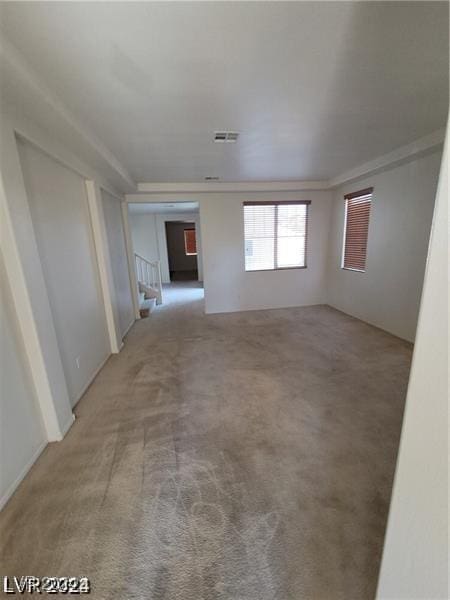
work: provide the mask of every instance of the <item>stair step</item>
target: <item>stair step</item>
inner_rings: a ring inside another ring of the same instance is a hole
[[[145,318],[148,317],[151,312],[152,312],[156,305],[156,301],[155,297],[150,299],[140,301],[140,305],[139,309],[141,318]]]

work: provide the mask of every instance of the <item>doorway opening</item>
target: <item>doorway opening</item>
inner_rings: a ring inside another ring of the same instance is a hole
[[[147,302],[148,288],[155,288],[160,297],[151,310],[160,311],[195,302],[202,302],[204,297],[201,231],[199,216],[199,202],[138,202],[128,204],[130,238],[134,254],[137,291],[137,301],[140,307]]]
[[[171,221],[165,221],[168,263],[169,267],[169,276],[171,282],[185,281],[198,281],[199,277],[198,269],[196,225],[194,221],[190,222],[184,221]]]

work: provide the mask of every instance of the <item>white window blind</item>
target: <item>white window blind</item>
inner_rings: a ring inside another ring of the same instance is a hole
[[[269,270],[306,267],[308,216],[309,201],[295,202],[244,202],[245,263],[245,271]]]

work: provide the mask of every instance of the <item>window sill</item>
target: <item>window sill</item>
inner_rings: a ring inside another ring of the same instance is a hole
[[[249,270],[245,269],[245,272],[248,273],[267,272],[278,271],[297,270],[306,269],[307,265],[303,266],[293,267],[281,267],[270,269],[255,269]]]
[[[354,272],[365,273],[365,269],[360,269],[345,267],[341,267],[341,270],[345,270]]]

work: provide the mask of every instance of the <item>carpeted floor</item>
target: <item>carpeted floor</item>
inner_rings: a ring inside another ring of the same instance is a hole
[[[87,575],[92,582],[91,598],[106,600],[337,600],[361,600],[374,598],[399,436],[411,354],[410,344],[325,306],[203,316],[202,290],[180,282],[166,290],[167,303],[132,328],[121,354],[111,357],[75,410],[78,418],[63,442],[49,445],[0,516],[1,575]]]

